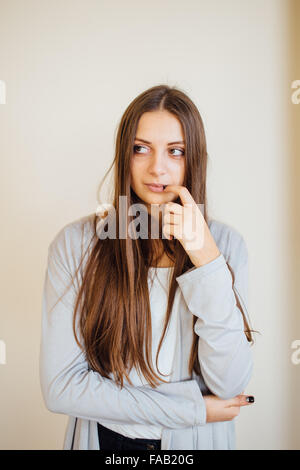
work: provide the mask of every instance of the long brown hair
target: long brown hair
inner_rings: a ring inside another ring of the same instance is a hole
[[[114,159],[110,168],[114,167],[113,206],[115,210],[116,230],[117,236],[113,238],[100,239],[98,235],[98,215],[94,214],[93,223],[94,234],[92,239],[94,243],[86,263],[74,310],[73,329],[77,343],[84,350],[90,367],[106,378],[111,378],[109,374],[113,373],[115,381],[123,387],[123,376],[131,383],[128,375],[132,367],[136,367],[137,372],[141,371],[148,383],[154,388],[160,381],[165,382],[153,369],[151,354],[152,333],[149,294],[147,282],[149,266],[153,266],[158,261],[156,246],[150,236],[146,238],[119,237],[119,196],[126,196],[127,212],[130,205],[141,202],[130,186],[130,164],[138,122],[143,113],[159,110],[166,110],[178,118],[182,125],[186,144],[186,164],[184,184],[190,192],[196,203],[202,205],[204,220],[208,221],[206,193],[207,148],[203,123],[197,107],[185,93],[177,88],[164,85],[159,85],[144,91],[131,102],[123,114],[117,132]],[[161,238],[163,250],[174,263],[173,275],[170,285],[165,322],[156,357],[156,367],[160,349],[168,326],[177,285],[176,278],[194,266],[179,241]],[[194,330],[189,362],[189,373],[201,374],[198,356],[198,336]],[[253,344],[250,326],[234,289],[238,308],[242,312],[247,340]],[[79,314],[79,330],[83,340],[81,345],[76,332],[76,318]],[[234,285],[234,272],[227,262]],[[152,220],[149,213],[148,236]],[[197,319],[194,315],[193,326]],[[178,197],[175,202],[181,203]]]

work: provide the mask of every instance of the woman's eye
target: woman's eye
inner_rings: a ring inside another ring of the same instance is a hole
[[[173,151],[179,151],[180,153],[181,154],[177,155],[172,154],[175,156],[183,156],[184,154],[184,150],[178,149],[174,148],[176,149],[171,149],[171,151],[175,150]]]
[[[142,153],[146,153],[144,152],[139,151],[139,149],[146,149],[147,151],[146,147],[139,145],[135,145],[134,148],[134,153],[140,154]],[[173,148],[175,149],[170,149],[171,153],[173,151],[181,152],[180,153],[176,155],[177,154],[172,154],[175,156],[183,156],[184,154],[184,150]]]
[[[146,147],[139,145],[135,145],[134,148],[134,152],[137,153],[141,153],[143,152],[138,152],[137,149],[142,148],[146,149],[144,148]]]

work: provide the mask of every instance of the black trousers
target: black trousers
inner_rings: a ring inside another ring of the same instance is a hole
[[[161,450],[161,440],[151,439],[134,438],[130,438],[109,429],[105,427],[99,423],[97,423],[98,429],[99,442],[100,450]]]

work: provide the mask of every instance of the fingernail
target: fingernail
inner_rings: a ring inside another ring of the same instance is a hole
[[[247,402],[253,403],[255,401],[254,396],[247,396],[246,399]]]

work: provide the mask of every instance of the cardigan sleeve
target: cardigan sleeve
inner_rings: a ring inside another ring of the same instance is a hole
[[[229,399],[243,392],[251,377],[253,366],[252,354],[249,343],[244,332],[244,324],[242,314],[237,305],[233,289],[231,274],[226,263],[224,255],[221,253],[217,258],[203,266],[194,268],[176,278],[190,313],[198,317],[194,326],[195,333],[199,336],[198,347],[198,355],[202,376],[210,391],[221,399]],[[234,272],[235,277],[234,288],[245,313],[248,299],[248,253],[243,237],[239,243],[239,249],[232,254],[233,263],[235,267]],[[239,252],[240,257],[235,260]]]
[[[48,262],[45,276],[42,303],[41,335],[39,365],[40,381],[43,398],[46,406],[50,411],[90,420],[101,420],[101,423],[157,425],[168,428],[178,428],[206,424],[206,406],[200,389],[196,380],[190,380],[159,384],[154,390],[150,385],[136,386],[126,385],[122,388],[113,380],[103,377],[97,372],[89,368],[84,353],[75,341],[72,324],[76,293],[76,288],[73,283],[66,293],[62,296],[71,280],[70,269],[70,257],[65,254],[71,250],[65,248],[65,238],[62,244],[54,240],[50,245],[48,251]]]

